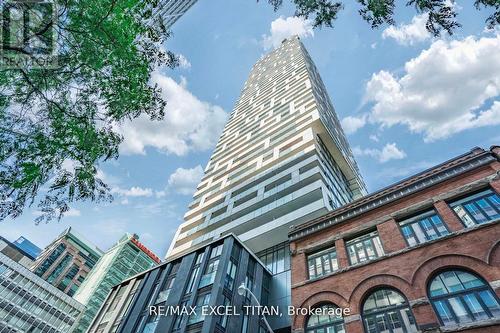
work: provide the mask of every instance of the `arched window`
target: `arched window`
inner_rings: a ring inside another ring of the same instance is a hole
[[[500,307],[498,299],[494,292],[490,288],[486,282],[477,276],[462,270],[451,270],[440,273],[431,281],[429,287],[429,297],[442,325],[453,325],[492,318],[493,317],[500,317]]]
[[[306,333],[345,333],[344,321],[340,313],[339,308],[332,304],[326,304],[315,308],[317,309],[321,309],[320,313],[312,315],[308,318],[306,325]]]
[[[401,293],[391,289],[379,289],[368,296],[364,303],[362,313],[363,320],[366,333],[412,333],[417,332],[417,328],[416,323],[407,301]]]

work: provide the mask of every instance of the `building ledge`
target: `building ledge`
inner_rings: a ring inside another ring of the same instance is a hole
[[[497,155],[492,151],[488,151],[478,148],[468,153],[462,155],[389,186],[376,192],[356,200],[321,217],[303,224],[291,227],[289,234],[290,241],[295,241],[311,234],[319,232],[324,229],[361,215],[387,204],[403,198],[420,191],[458,176],[479,167],[485,166],[498,160]]]
[[[440,328],[440,331],[444,333],[453,332],[461,332],[466,331],[470,329],[485,328],[485,327],[496,326],[500,325],[500,318],[493,318],[491,319],[469,323],[455,326],[450,326],[448,327],[444,326]]]

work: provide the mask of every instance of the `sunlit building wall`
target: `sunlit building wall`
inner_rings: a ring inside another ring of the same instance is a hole
[[[22,265],[16,262],[0,252],[0,332],[13,333],[23,333],[27,332],[34,333],[50,332],[55,333],[73,333],[78,318],[84,310],[84,306],[35,274]]]
[[[86,309],[81,317],[77,328],[75,332],[82,333],[86,332],[94,317],[103,303],[112,287],[133,275],[148,269],[160,263],[160,259],[142,244],[138,241],[138,236],[134,234],[125,234],[119,241],[102,256],[76,293],[74,298],[86,306]]]

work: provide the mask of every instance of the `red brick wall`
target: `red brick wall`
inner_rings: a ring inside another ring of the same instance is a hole
[[[496,162],[490,165],[473,171],[461,176],[372,211],[351,220],[293,242],[291,246],[294,251],[292,257],[292,305],[296,307],[306,307],[327,301],[342,307],[349,307],[354,320],[346,319],[346,333],[363,333],[362,320],[357,320],[362,302],[368,293],[381,286],[387,286],[398,289],[413,305],[412,310],[419,325],[437,325],[438,320],[427,298],[427,285],[430,278],[442,269],[451,268],[462,268],[476,273],[489,282],[500,281],[500,223],[484,225],[472,230],[465,229],[461,222],[440,196],[460,187],[493,175],[500,169],[500,163]],[[439,213],[453,235],[409,250],[396,222],[392,217],[392,213],[425,201]],[[360,266],[352,268],[348,267],[343,234],[369,227],[378,221],[385,221],[376,225],[387,256]],[[310,248],[319,246],[323,241],[330,241],[334,238],[339,264],[340,272],[308,283],[306,253]],[[303,330],[306,318],[302,316],[297,316],[293,319],[292,330],[299,333]],[[466,332],[500,332],[499,326],[491,328],[470,329]],[[500,180],[496,179],[489,184],[500,193]],[[500,296],[500,288],[494,291]]]
[[[385,251],[387,253],[394,252],[403,249],[407,246],[405,241],[399,229],[399,227],[394,219],[390,219],[390,220],[377,225],[377,230]]]

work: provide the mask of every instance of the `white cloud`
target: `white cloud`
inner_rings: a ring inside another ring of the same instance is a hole
[[[396,143],[388,143],[381,149],[373,149],[367,148],[363,149],[359,147],[353,147],[353,153],[358,156],[368,156],[377,159],[380,163],[384,163],[394,159],[402,159],[406,157],[406,153],[402,150],[397,147]]]
[[[367,84],[364,98],[365,102],[373,102],[368,121],[385,126],[392,126],[398,124],[407,126],[412,132],[423,133],[426,142],[444,138],[468,129],[500,124],[500,56],[500,34],[494,37],[485,37],[478,39],[472,36],[459,40],[450,41],[438,40],[416,57],[405,64],[405,74],[400,77],[383,70],[373,75]]]
[[[71,208],[63,215],[66,217],[76,217],[81,216],[81,211],[77,209],[73,208]]]
[[[412,45],[418,42],[421,42],[431,38],[431,34],[427,31],[426,27],[426,23],[428,18],[428,14],[421,14],[413,17],[410,24],[402,24],[396,27],[397,26],[392,25],[386,28],[382,33],[382,39],[390,38],[394,39],[398,44],[405,45]]]
[[[181,194],[187,195],[191,195],[194,193],[197,186],[204,174],[203,168],[199,165],[190,169],[178,168],[174,173],[169,176],[168,185],[172,188],[177,192]]]
[[[117,187],[113,188],[110,192],[115,193],[128,197],[149,197],[153,195],[153,190],[149,188],[143,188],[136,186],[134,186],[129,189],[124,189]]]
[[[81,211],[75,208],[71,208],[70,206],[69,210],[64,213],[64,217],[76,217],[81,216]],[[32,215],[37,216],[37,217],[42,215],[43,213],[42,211],[38,210],[34,210],[32,213]]]
[[[155,197],[157,198],[161,198],[165,197],[167,193],[165,193],[167,192],[163,190],[161,191],[155,191]]]
[[[285,18],[281,17],[271,22],[270,35],[263,35],[261,43],[264,49],[268,50],[272,48],[276,48],[280,45],[283,40],[292,36],[296,35],[302,38],[305,38],[309,36],[314,36],[313,26],[311,20],[293,16]]]
[[[409,160],[410,164],[403,167],[387,167],[382,169],[376,174],[376,178],[381,184],[385,185],[397,179],[401,179],[408,176],[413,175],[426,169],[436,166],[440,162],[418,161],[420,162],[410,161]]]
[[[373,134],[369,136],[369,139],[375,142],[379,142],[379,139],[377,135],[375,134]]]
[[[75,169],[78,165],[79,164],[75,161],[70,159],[66,159],[62,162],[61,167],[61,169],[65,170],[71,173],[74,173]]]
[[[341,122],[342,123],[342,127],[346,133],[347,134],[351,134],[357,131],[358,129],[363,127],[366,123],[367,118],[366,115],[363,115],[359,117],[350,116],[343,118]]]
[[[189,69],[191,68],[191,64],[187,58],[184,55],[180,54],[178,56],[179,63],[179,67],[183,69]]]
[[[206,151],[214,146],[222,130],[227,119],[227,113],[219,106],[201,101],[188,90],[186,79],[182,77],[180,84],[171,78],[156,72],[153,76],[152,82],[158,84],[162,89],[162,94],[167,102],[164,119],[160,121],[153,121],[144,115],[120,125],[118,131],[124,135],[124,141],[120,148],[123,154],[145,154],[145,147],[154,147],[164,152],[179,155],[184,155],[191,151]]]

